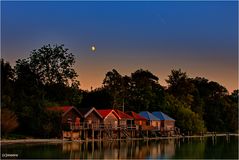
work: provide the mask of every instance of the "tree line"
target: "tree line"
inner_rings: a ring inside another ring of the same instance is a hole
[[[226,88],[216,82],[207,79],[203,77],[198,77],[192,78],[180,69],[176,70],[172,70],[166,81],[169,86],[165,87],[159,84],[159,78],[148,70],[139,69],[128,76],[122,75],[115,69],[106,73],[102,87],[91,91],[87,91],[80,89],[80,83],[77,79],[78,76],[74,69],[75,58],[64,45],[45,45],[39,49],[33,50],[28,58],[17,60],[14,68],[7,62],[1,59],[1,123],[2,135],[17,134],[28,136],[41,137],[55,137],[60,135],[61,131],[61,114],[47,111],[46,107],[53,106],[72,105],[78,108],[94,106],[99,109],[104,108],[111,108],[139,112],[144,110],[151,111],[161,111],[166,113],[176,120],[176,126],[180,128],[182,132],[189,132],[198,133],[204,131],[231,132],[238,132],[238,89],[229,94]]]

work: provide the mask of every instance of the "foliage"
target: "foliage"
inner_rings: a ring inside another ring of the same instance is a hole
[[[18,127],[18,123],[16,114],[10,110],[6,108],[2,108],[1,111],[1,132],[4,134],[10,133],[11,132]]]
[[[123,78],[114,68],[112,71],[108,72],[107,73],[105,78],[103,82],[105,88],[107,88],[108,92],[112,95],[113,99],[113,103],[112,104],[113,108],[115,108],[119,106],[122,106],[123,101],[124,97],[122,96],[125,94],[121,92],[124,92],[123,87]]]
[[[59,45],[53,45],[53,47],[49,44],[50,45],[45,45],[39,49],[37,50],[33,50],[31,53],[30,57],[26,60],[29,64],[32,71],[37,75],[38,75],[42,83],[45,84],[63,83],[67,85],[68,85],[70,81],[71,83],[75,81],[77,75],[73,68],[71,67],[73,66],[75,62],[74,57],[72,53],[68,53],[68,49],[64,49],[64,45],[57,46]]]
[[[43,137],[47,138],[56,137],[60,138],[61,137],[62,127],[61,125],[62,117],[61,113],[57,112],[47,111],[46,109],[45,114],[45,116],[43,122],[44,122],[42,127],[43,129],[42,133],[44,133]]]
[[[2,100],[1,105],[13,110],[18,118],[19,126],[16,132],[21,134],[42,137],[49,137],[59,135],[59,129],[57,128],[61,122],[58,121],[55,115],[46,112],[45,108],[52,104],[65,105],[65,104],[79,106],[82,99],[82,93],[79,87],[79,81],[76,80],[77,75],[72,67],[74,63],[74,56],[65,49],[63,45],[54,45],[52,48],[51,45],[47,45],[37,50],[33,50],[29,58],[17,60],[14,68],[11,68],[10,64],[1,59],[1,86],[3,86],[3,90],[1,98]]]
[[[194,98],[192,93],[195,92],[195,87],[193,83],[191,82],[186,73],[187,72],[182,72],[180,68],[179,70],[173,70],[171,71],[171,75],[169,75],[167,80],[165,81],[169,84],[168,91],[170,93],[181,100],[183,103],[187,103],[185,105],[191,108],[191,106],[193,102],[193,98]]]
[[[175,97],[172,95],[166,94],[165,97],[165,103],[163,108],[162,109],[164,112],[172,116],[176,121],[176,126],[177,126],[181,129],[182,133],[186,133],[187,131],[191,131],[194,133],[198,133],[206,130],[205,129],[204,123],[200,116],[196,113],[191,110],[183,103]]]
[[[151,108],[153,104],[156,105],[154,100],[160,99],[160,97],[157,97],[158,92],[161,92],[162,90],[162,89],[158,82],[159,78],[147,70],[144,70],[140,69],[131,74],[132,82],[132,86],[133,86],[132,90],[132,94],[131,99],[133,104],[131,105],[137,105],[134,107],[138,107],[137,110],[140,111],[144,108],[144,110],[151,110]]]
[[[4,62],[4,61],[5,60],[1,59],[1,107],[8,107],[12,108],[13,104],[14,90],[13,92],[15,74],[14,70],[10,65],[8,62]]]
[[[141,70],[143,69],[138,70],[133,73],[132,73],[130,77],[120,75],[114,68],[112,71],[108,72],[107,73],[105,78],[103,82],[105,88],[113,98],[112,106],[115,108],[122,109],[123,106],[128,106],[124,108],[126,109],[124,110],[134,110],[139,111],[143,108],[147,110],[152,110],[152,108],[157,108],[162,101],[163,89],[158,82],[158,77],[154,75],[150,72],[147,70]]]
[[[85,91],[84,93],[83,91],[83,96],[82,101],[80,105],[80,107],[91,107],[93,106],[97,108],[97,109],[101,109],[112,108],[112,104],[113,100],[112,96],[111,96],[106,88],[99,88],[89,92]]]

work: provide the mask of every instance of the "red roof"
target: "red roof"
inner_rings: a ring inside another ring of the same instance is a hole
[[[125,119],[133,119],[131,120],[135,119],[131,116],[119,110],[115,110],[117,114],[118,114],[120,118]]]
[[[127,113],[131,116],[136,120],[147,120],[147,119],[132,111],[131,111]]]
[[[104,118],[112,112],[113,112],[113,113],[116,117],[120,119],[119,115],[112,109],[97,109],[98,113],[100,113],[100,115]]]
[[[53,111],[57,111],[62,112],[64,113],[74,107],[72,106],[56,106],[52,107],[47,107],[47,110]]]
[[[47,110],[61,112],[63,113],[63,116],[69,112],[69,111],[73,109],[82,117],[84,116],[77,110],[79,109],[77,109],[73,106],[55,106],[53,107],[47,107]]]

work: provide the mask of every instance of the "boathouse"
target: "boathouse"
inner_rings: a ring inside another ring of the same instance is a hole
[[[103,118],[99,112],[93,107],[89,107],[91,108],[80,108],[78,109],[79,111],[83,116],[83,121],[82,121],[84,128],[89,128],[98,129],[100,126],[100,124],[103,119]]]
[[[61,112],[62,114],[62,120],[63,128],[69,126],[70,128],[68,129],[72,130],[79,129],[80,125],[80,121],[83,119],[83,115],[73,106],[57,106],[53,107],[48,107],[47,110],[57,112]]]
[[[153,129],[158,130],[160,130],[160,119],[155,116],[151,113],[147,111],[143,111],[139,113],[140,115],[141,116],[147,119],[147,126],[149,126]]]
[[[138,114],[132,111],[128,112],[125,112],[132,117],[133,117],[134,121],[135,126],[136,124],[136,129],[142,129],[142,126],[146,126],[147,119],[142,116],[141,116]]]
[[[79,133],[81,138],[86,140],[90,138],[90,139],[94,139],[97,138],[97,139],[102,137],[101,134],[100,128],[101,124],[101,122],[103,119],[103,118],[99,112],[93,107],[89,108],[82,108],[78,109],[81,114],[83,115],[82,128]]]
[[[130,129],[134,127],[135,129],[134,124],[133,119],[134,121],[133,117],[132,117],[129,115],[119,110],[115,110],[115,111],[118,115],[120,117],[119,122],[119,127],[124,129],[128,129],[126,128]]]
[[[167,134],[174,134],[175,126],[175,120],[164,113],[162,112],[158,111],[156,112],[152,112],[153,115],[160,119],[161,123],[160,130],[162,132],[170,132]]]
[[[48,107],[47,110],[57,112],[61,112],[62,114],[62,136],[64,140],[64,138],[75,139],[79,139],[80,137],[80,133],[79,131],[81,128],[80,124],[81,125],[80,121],[83,119],[83,115],[73,106],[57,106],[53,107]]]
[[[113,109],[97,109],[98,112],[101,116],[103,118],[101,122],[103,124],[104,128],[108,128],[117,129],[119,123],[118,123],[121,118],[119,116]]]

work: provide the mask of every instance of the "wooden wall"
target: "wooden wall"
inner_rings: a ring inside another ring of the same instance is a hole
[[[109,126],[107,127],[111,126],[115,128],[118,126],[118,118],[111,112],[104,120],[103,122],[105,127],[106,127]]]

